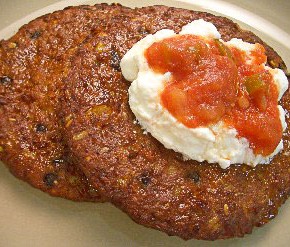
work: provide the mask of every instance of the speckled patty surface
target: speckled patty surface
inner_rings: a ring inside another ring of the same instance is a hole
[[[159,6],[154,6],[133,10],[123,15],[117,16],[99,30],[78,49],[74,58],[66,79],[65,94],[62,101],[62,118],[65,124],[65,138],[72,156],[87,177],[92,186],[98,189],[103,196],[125,212],[137,223],[163,231],[170,235],[176,235],[186,239],[194,238],[210,240],[237,237],[251,232],[254,226],[260,226],[274,218],[280,205],[286,200],[290,192],[289,131],[284,135],[284,151],[275,157],[270,165],[258,165],[255,169],[245,165],[235,165],[225,170],[214,164],[200,163],[193,161],[183,161],[180,155],[167,149],[151,136],[143,133],[128,105],[128,88],[130,84],[121,75],[119,61],[133,44],[148,34],[164,28],[172,28],[177,31],[184,25],[192,20],[202,18],[215,24],[225,41],[235,37],[250,42],[261,42],[266,48],[270,66],[285,69],[285,65],[276,53],[251,32],[243,31],[230,20],[208,14]],[[290,107],[290,96],[288,91],[282,99],[282,106],[289,111]]]
[[[241,30],[238,26],[228,19],[203,13],[161,6],[131,9],[116,5],[103,5],[71,7],[39,18],[24,26],[9,40],[0,42],[0,158],[15,176],[52,195],[80,201],[101,201],[105,198],[124,211],[136,222],[185,239],[195,238],[211,240],[241,236],[252,231],[253,227],[265,224],[277,214],[279,206],[286,200],[290,192],[289,131],[284,134],[284,151],[274,158],[271,164],[258,166],[254,169],[244,165],[236,165],[224,170],[217,165],[190,161],[185,162],[179,154],[169,150],[148,134],[144,135],[129,107],[127,90],[130,84],[121,75],[119,63],[124,54],[140,39],[163,28],[171,28],[177,31],[184,25],[195,19],[202,18],[215,24],[226,41],[234,37],[253,43],[258,41],[266,47],[269,66],[285,69],[285,65],[279,56],[256,36],[250,32]],[[281,102],[285,109],[290,110],[290,96],[288,90]]]
[[[108,22],[111,17],[127,10],[119,6],[97,5],[91,6],[68,7],[64,10],[43,16],[22,27],[13,37],[6,41],[2,40],[0,44],[0,160],[4,162],[14,175],[35,187],[47,192],[52,195],[75,200],[97,201],[102,200],[96,190],[89,185],[83,173],[78,167],[71,163],[65,150],[65,146],[62,141],[62,124],[57,117],[60,107],[60,99],[62,95],[63,78],[66,74],[70,60],[78,46],[82,43],[91,32],[103,22]]]

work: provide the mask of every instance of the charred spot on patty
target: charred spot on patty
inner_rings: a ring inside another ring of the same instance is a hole
[[[111,55],[111,67],[118,71],[121,71],[120,65],[120,61],[121,59],[118,53],[113,49],[112,48]]]
[[[144,173],[140,176],[140,180],[143,185],[148,186],[151,182],[151,178],[148,173]]]
[[[196,171],[191,171],[187,174],[187,178],[194,182],[195,183],[199,183],[200,181],[200,176],[198,172]]]
[[[38,123],[35,128],[36,130],[36,132],[46,132],[47,130],[47,128],[44,124]]]
[[[41,32],[37,30],[38,31],[36,31],[30,35],[31,40],[32,39],[36,39],[41,36]]]
[[[6,76],[1,76],[0,79],[0,83],[6,85],[4,84],[8,84],[12,82],[12,79],[10,77]]]
[[[43,181],[47,187],[51,187],[57,182],[58,176],[54,173],[49,173],[45,175],[43,179]]]

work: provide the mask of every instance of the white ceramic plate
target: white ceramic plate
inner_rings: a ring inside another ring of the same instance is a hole
[[[53,198],[42,192],[34,189],[25,183],[14,178],[3,165],[0,165],[0,246],[107,246],[111,247],[116,246],[255,246],[259,247],[270,246],[289,246],[290,238],[290,201],[280,208],[280,214],[271,222],[262,228],[256,228],[252,234],[240,239],[223,240],[212,242],[192,240],[186,242],[176,237],[169,237],[165,234],[155,230],[145,228],[134,223],[124,214],[109,204],[77,203],[58,198]],[[236,6],[218,0],[198,1],[191,0],[177,1],[163,0],[157,1],[151,0],[147,1],[119,0],[122,4],[132,7],[159,4],[190,9],[201,10],[227,16],[237,21],[242,26],[253,31],[280,53],[290,68],[290,35],[258,16]],[[90,4],[101,2],[117,2],[115,1],[96,1],[72,0],[70,1],[62,1],[35,12],[0,31],[0,39],[9,37],[15,33],[20,26],[39,16],[71,5]]]

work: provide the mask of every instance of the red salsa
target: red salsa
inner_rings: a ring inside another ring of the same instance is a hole
[[[227,46],[218,40],[212,39],[206,39],[192,35],[178,35],[152,44],[146,51],[145,56],[151,69],[160,73],[171,72],[172,78],[166,85],[160,96],[162,105],[179,121],[189,128],[201,127],[216,123],[221,120],[227,125],[236,129],[239,136],[247,139],[256,154],[268,155],[272,153],[282,138],[282,127],[277,106],[278,92],[277,88],[270,73],[264,68],[263,64],[266,60],[265,51],[262,45],[256,44],[250,56],[254,57],[251,63],[247,63],[247,56],[245,52],[232,46]]]

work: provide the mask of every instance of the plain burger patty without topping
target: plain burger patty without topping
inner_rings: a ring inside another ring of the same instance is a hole
[[[60,110],[60,100],[63,94],[63,79],[67,73],[67,69],[75,51],[91,32],[103,22],[108,22],[111,17],[120,14],[128,9],[118,6],[101,4],[103,5],[89,6],[69,7],[63,10],[42,16],[24,26],[12,37],[8,41],[2,40],[0,44],[0,158],[15,176],[52,195],[79,201],[103,201],[97,191],[89,185],[82,171],[72,162],[63,142],[62,123],[58,118],[57,114]]]

